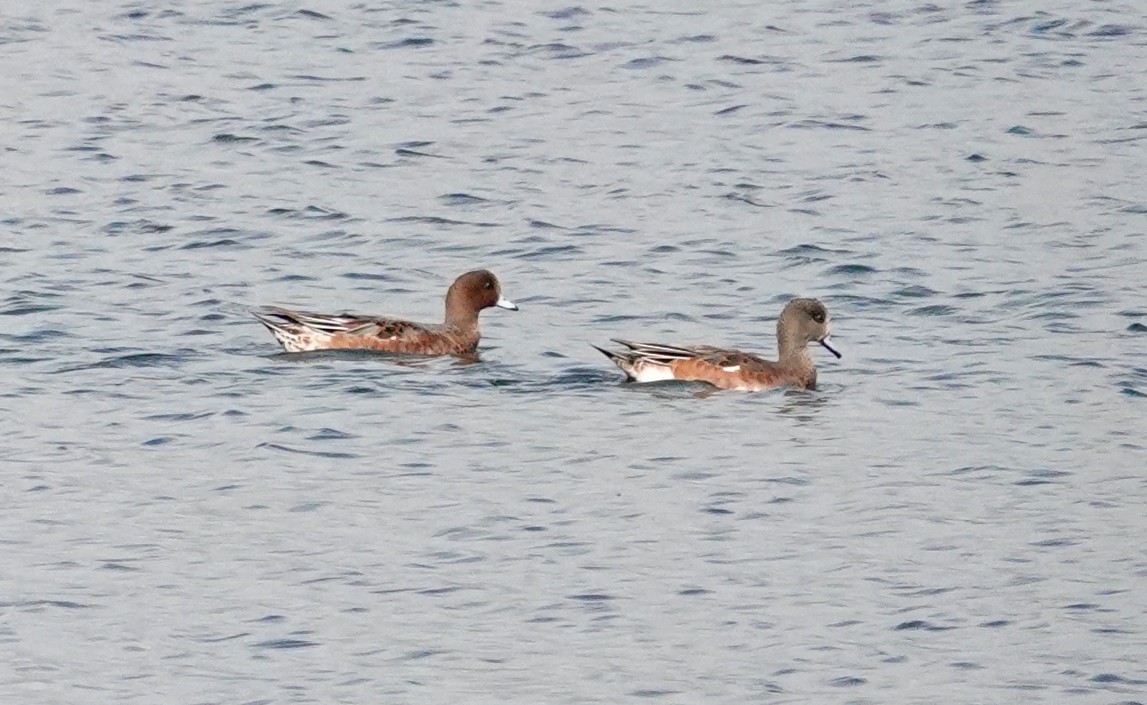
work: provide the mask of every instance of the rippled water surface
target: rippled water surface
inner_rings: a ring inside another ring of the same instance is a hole
[[[774,3],[527,6],[510,3],[8,3],[1,12],[0,377],[0,690],[11,703],[1123,703],[1147,701],[1144,403],[1147,392],[1147,157],[1147,19],[1133,2],[844,3],[789,0]],[[486,311],[479,363],[342,354],[284,355],[245,309],[267,303],[437,319],[448,282],[476,266],[494,269],[521,312]],[[821,385],[817,392],[717,393],[689,384],[630,386],[590,345],[613,337],[730,345],[772,354],[774,316],[791,295],[819,296],[832,312],[841,362],[816,349]]]

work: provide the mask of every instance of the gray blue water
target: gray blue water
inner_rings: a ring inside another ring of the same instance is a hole
[[[66,703],[1095,703],[1147,703],[1147,453],[1147,191],[1147,16],[1135,2],[847,3],[812,1],[574,5],[427,2],[302,4],[80,2],[6,3],[0,11],[0,420],[0,702],[28,705]],[[286,356],[245,309],[265,303],[437,319],[446,285],[462,270],[492,268],[521,312],[486,311],[480,363],[338,354]],[[818,296],[832,311],[840,362],[817,350],[819,391],[711,394],[691,384],[632,386],[590,344],[617,338],[736,346],[771,355],[775,315],[793,295]]]

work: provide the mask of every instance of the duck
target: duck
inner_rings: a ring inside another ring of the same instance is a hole
[[[833,345],[830,338],[830,317],[825,305],[815,298],[794,298],[787,303],[778,318],[776,328],[778,359],[773,361],[748,352],[727,348],[707,346],[682,346],[611,339],[627,349],[617,351],[593,345],[625,373],[626,381],[642,383],[672,380],[702,382],[724,390],[760,391],[783,387],[816,389],[817,371],[807,346],[817,343],[839,359],[843,356]]]
[[[312,313],[268,305],[250,313],[267,328],[287,353],[326,350],[368,350],[434,356],[449,355],[462,356],[475,354],[480,340],[479,313],[487,308],[496,307],[514,311],[519,310],[517,305],[503,297],[499,280],[492,272],[484,269],[467,272],[457,277],[445,295],[445,317],[443,323],[419,323],[399,318],[348,313],[332,314]]]

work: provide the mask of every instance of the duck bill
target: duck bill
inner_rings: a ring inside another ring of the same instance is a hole
[[[818,342],[838,359],[842,358],[841,353],[832,346],[830,338],[826,336]]]
[[[495,306],[506,309],[515,311],[519,310],[518,306],[511,301],[501,297],[500,296],[498,300],[495,304]]]

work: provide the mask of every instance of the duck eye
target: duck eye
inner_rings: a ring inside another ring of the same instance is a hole
[[[825,314],[821,312],[816,312],[812,314],[813,320],[818,323],[823,323],[825,319]]]
[[[493,286],[492,282],[488,281],[487,280],[484,284],[484,288],[487,289],[491,289],[494,287]]]

